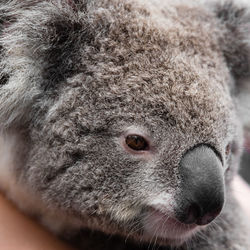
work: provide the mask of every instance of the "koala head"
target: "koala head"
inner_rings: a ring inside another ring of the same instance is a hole
[[[0,5],[2,14],[1,59],[0,119],[3,133],[17,135],[20,147],[14,152],[13,177],[52,210],[82,220],[82,227],[109,233],[139,238],[143,241],[149,241],[155,236],[160,244],[177,244],[188,239],[205,225],[209,224],[222,211],[231,180],[237,170],[242,144],[242,107],[241,98],[247,87],[245,80],[249,73],[249,43],[247,37],[250,25],[250,16],[246,8],[232,4],[222,3],[209,6],[191,1],[165,1],[167,3],[111,0],[85,1],[70,1],[62,0],[17,2],[13,0]]]

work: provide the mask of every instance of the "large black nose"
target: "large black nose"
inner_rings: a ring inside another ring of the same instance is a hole
[[[200,225],[204,225],[209,223],[221,212],[224,202],[224,183],[222,162],[214,150],[208,146],[204,145],[200,145],[187,152],[182,159],[180,164],[181,184],[181,193],[178,198],[178,207],[176,210],[176,215],[177,219],[186,224],[190,224],[194,223]]]

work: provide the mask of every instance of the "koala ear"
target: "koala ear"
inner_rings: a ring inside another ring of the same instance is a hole
[[[220,35],[219,42],[228,67],[232,75],[235,80],[235,84],[233,89],[232,94],[238,104],[239,115],[245,125],[250,125],[250,2],[247,0],[215,0],[209,2],[210,7],[215,15]]]
[[[32,100],[40,93],[36,86],[31,86],[27,83],[29,79],[27,81],[22,77],[22,73],[25,66],[24,66],[27,62],[20,57],[19,63],[17,59],[9,63],[6,54],[12,54],[10,50],[6,52],[4,48],[4,29],[12,24],[15,20],[14,10],[16,11],[15,13],[18,14],[18,10],[22,8],[27,8],[31,5],[32,1],[30,0],[26,1],[23,4],[16,1],[11,1],[3,0],[0,4],[0,131],[13,127],[18,126],[26,119],[29,113],[29,110],[32,104]],[[17,74],[12,74],[13,68],[17,65],[21,66],[15,68],[19,69],[20,67],[20,72]],[[14,40],[8,43],[12,45],[17,48]]]
[[[245,77],[250,76],[250,3],[248,4],[244,3],[244,1],[229,1],[225,0],[218,3],[214,2],[213,6],[214,12],[219,22],[218,26],[220,30],[221,34],[220,41],[221,48],[224,54],[226,61],[231,72],[236,79],[239,79]]]
[[[4,0],[0,0],[0,108],[0,130],[24,126],[29,123],[40,119],[38,110],[42,110],[51,99],[55,98],[57,89],[60,83],[70,77],[77,71],[82,58],[78,55],[82,45],[93,39],[86,18],[78,13],[83,13],[85,0],[78,4],[77,0],[64,0],[52,1],[30,0],[20,1],[14,0],[10,1]]]

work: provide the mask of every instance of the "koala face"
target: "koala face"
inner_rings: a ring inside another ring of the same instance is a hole
[[[15,101],[15,106],[11,106],[12,116],[9,123],[15,123],[12,130],[22,127],[27,153],[25,159],[15,164],[15,177],[50,208],[81,220],[83,227],[110,233],[139,238],[144,241],[149,241],[155,236],[160,244],[178,244],[186,240],[218,216],[223,208],[228,184],[236,170],[240,153],[242,124],[237,117],[237,106],[231,91],[235,83],[222,51],[216,18],[195,5],[171,4],[171,8],[157,7],[150,2],[143,6],[140,2],[98,1],[85,5],[72,5],[72,1],[39,1],[33,5],[20,8],[19,17],[7,28],[2,43],[9,55],[5,55],[6,72],[12,67],[8,82],[2,88],[2,96],[9,96],[13,85],[22,90],[15,96],[27,95],[24,99]],[[20,44],[21,49],[7,43],[11,36]],[[24,32],[20,37],[19,27]],[[14,110],[18,110],[16,117]],[[18,78],[20,86],[16,83]]]

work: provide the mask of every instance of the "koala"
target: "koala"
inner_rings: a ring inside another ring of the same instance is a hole
[[[249,222],[235,199],[232,181],[237,173],[243,147],[244,127],[249,123],[250,67],[250,7],[245,3],[236,1],[132,0],[2,0],[0,4],[0,126],[1,130],[0,149],[0,190],[21,210],[45,226],[60,238],[81,249],[102,250],[140,249],[215,250],[250,250]]]

